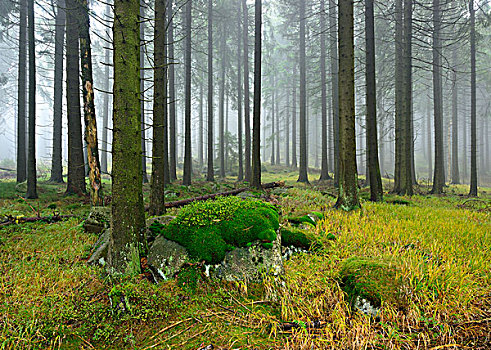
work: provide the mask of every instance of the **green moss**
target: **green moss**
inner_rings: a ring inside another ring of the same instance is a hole
[[[305,249],[309,249],[312,244],[312,242],[305,234],[303,230],[293,227],[289,228],[282,228],[281,231],[282,246],[291,246],[300,247]]]
[[[402,292],[402,281],[398,274],[398,269],[394,262],[390,262],[382,260],[369,258],[352,257],[346,260],[342,263],[340,274],[343,289],[347,294],[350,302],[353,303],[358,295],[359,296],[369,301],[374,306],[379,307],[382,301],[392,303],[401,307],[404,303]]]
[[[288,217],[287,220],[291,223],[297,225],[304,223],[305,224],[309,224],[315,226],[316,226],[316,224],[314,220],[308,215],[303,215],[305,216],[297,217]]]
[[[270,247],[272,241],[276,239],[276,231],[279,226],[279,219],[278,214],[273,206],[267,203],[252,199],[245,200],[234,197],[219,197],[218,199],[199,202],[195,202],[183,208],[177,217],[165,227],[157,222],[153,223],[149,230],[155,235],[162,235],[166,238],[180,244],[186,248],[193,259],[215,264],[222,261],[227,251],[231,251],[236,247],[243,247],[254,241],[262,241],[264,247]]]

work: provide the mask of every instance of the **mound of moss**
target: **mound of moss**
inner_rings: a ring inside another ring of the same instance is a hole
[[[377,259],[367,258],[353,257],[343,261],[340,273],[342,289],[347,293],[349,302],[354,303],[357,297],[363,298],[369,301],[374,307],[380,307],[382,300],[395,305],[401,307],[405,304],[405,297],[402,292],[404,290],[401,277],[399,275],[397,266],[392,262]]]
[[[271,205],[262,201],[251,199],[243,199],[235,197],[220,197],[214,200],[195,202],[188,205],[182,209],[177,217],[165,226],[155,221],[150,227],[150,231],[155,235],[160,235],[185,247],[192,258],[198,261],[214,264],[221,262],[227,252],[239,247],[243,247],[254,241],[261,241],[265,247],[271,247],[272,243],[276,238],[276,231],[279,227],[279,217],[275,208]]]
[[[307,237],[304,230],[294,227],[287,228],[281,228],[281,236],[282,246],[289,247],[293,246],[309,250],[308,249],[316,243]]]

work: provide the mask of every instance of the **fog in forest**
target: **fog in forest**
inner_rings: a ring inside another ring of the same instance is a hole
[[[374,1],[375,78],[376,82],[376,119],[380,172],[382,176],[393,180],[397,161],[397,114],[402,113],[409,121],[411,142],[405,142],[403,148],[412,148],[409,153],[415,182],[430,183],[434,181],[435,160],[442,164],[445,183],[469,183],[471,174],[471,90],[471,24],[469,1],[413,2],[410,40],[411,56],[406,61],[406,14],[394,1]],[[266,170],[272,164],[295,168],[300,166],[302,138],[306,141],[308,180],[316,180],[324,166],[331,176],[336,171],[338,133],[336,129],[337,107],[338,32],[337,3],[327,0],[271,0],[263,2],[261,120],[261,161]],[[245,2],[249,18],[245,41],[243,3],[237,0],[213,0],[212,87],[213,151],[215,174],[238,176],[246,146],[245,117],[250,118],[251,130],[254,81],[254,1]],[[38,176],[48,174],[52,166],[55,70],[55,49],[57,45],[66,54],[66,37],[60,42],[55,42],[56,31],[65,31],[65,21],[56,24],[60,13],[70,9],[63,0],[41,0],[34,4],[36,76],[36,153]],[[28,114],[27,102],[29,57],[19,70],[19,8],[24,2],[2,0],[0,6],[0,165],[14,170],[18,160],[19,72],[25,73],[25,119]],[[192,4],[191,47],[191,149],[194,178],[204,178],[207,172],[209,99],[208,78],[208,1],[194,0]],[[110,2],[88,1],[95,109],[100,157],[105,152],[110,163],[102,172],[110,172],[112,132],[112,8]],[[166,66],[166,119],[175,114],[174,128],[168,130],[166,149],[169,155],[175,148],[175,160],[178,171],[183,167],[185,142],[184,121],[185,107],[186,1],[178,0],[172,4],[172,21],[166,20],[165,62]],[[475,19],[476,125],[478,186],[491,185],[490,140],[491,99],[491,7],[486,0],[474,1]],[[141,0],[141,80],[143,108],[142,118],[146,172],[151,174],[154,106],[155,30],[155,1]],[[368,168],[367,156],[366,25],[364,2],[355,2],[354,9],[356,152],[357,172],[363,178]],[[68,164],[67,131],[66,55],[58,77],[62,83],[62,122],[61,151],[64,175]],[[245,116],[244,43],[248,41],[249,115]],[[411,63],[409,90],[404,70],[404,62]],[[301,63],[302,25],[305,44],[305,62]],[[84,130],[82,88],[80,83],[81,123]],[[411,105],[406,112],[399,112],[398,103],[405,104]],[[175,70],[172,81],[167,78],[171,67]],[[305,118],[305,133],[301,133],[301,118]],[[170,85],[173,85],[174,100],[169,96]],[[305,88],[305,101],[301,101],[301,89]],[[398,86],[409,93],[397,94]],[[306,77],[300,77],[303,63]],[[172,27],[172,43],[167,35]]]

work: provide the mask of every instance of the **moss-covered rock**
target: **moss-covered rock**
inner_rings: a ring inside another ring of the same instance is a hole
[[[236,247],[244,247],[255,241],[261,241],[266,248],[276,239],[276,231],[279,227],[279,221],[278,214],[273,206],[267,203],[257,200],[232,197],[219,197],[218,199],[192,203],[181,210],[178,216],[167,225],[163,225],[155,221],[149,228],[155,236],[160,235],[185,247],[192,259],[212,264],[216,264],[222,261],[228,251],[232,251]]]
[[[405,304],[405,299],[403,282],[399,273],[399,269],[395,262],[372,258],[353,257],[346,260],[342,263],[340,274],[343,290],[347,293],[349,301],[353,304],[359,298],[366,299],[372,305],[380,308],[382,301],[396,305],[398,307],[403,308]]]
[[[280,232],[281,232],[282,242],[282,246],[289,247],[291,246],[298,247],[305,249],[309,249],[313,243],[305,234],[304,230],[294,227],[288,228],[282,228]]]

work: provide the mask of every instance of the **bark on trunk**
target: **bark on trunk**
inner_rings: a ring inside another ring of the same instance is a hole
[[[452,56],[453,60],[452,85],[452,153],[452,184],[460,184],[459,164],[458,155],[458,100],[457,77],[457,49],[454,45]]]
[[[261,59],[262,39],[261,35],[262,31],[262,0],[255,0],[255,39],[254,62],[254,95],[253,128],[252,163],[252,186],[258,189],[261,189],[261,170],[260,147],[260,129],[261,107]]]
[[[17,125],[17,158],[16,156],[17,182],[20,183],[26,181],[27,177],[27,161],[26,157],[27,153],[26,146],[26,85],[27,37],[27,0],[20,0],[19,5],[20,14],[19,25],[19,45],[18,68],[18,89],[17,100],[18,104],[17,111],[18,116]]]
[[[68,165],[67,194],[76,194],[80,195],[86,192],[83,148],[82,141],[81,112],[80,107],[79,72],[79,53],[78,30],[79,23],[77,19],[76,6],[75,0],[66,0],[67,9],[66,34],[66,70],[67,108],[68,130]]]
[[[377,114],[376,107],[376,95],[375,62],[375,48],[374,25],[374,13],[373,0],[365,0],[365,16],[366,50],[366,106],[367,110],[366,121],[366,136],[368,159],[368,172],[367,176],[370,184],[370,197],[371,201],[383,201],[383,193],[378,154]]]
[[[332,115],[334,154],[334,183],[336,187],[339,185],[340,174],[339,173],[339,152],[340,142],[339,137],[340,133],[339,124],[339,94],[338,85],[339,75],[338,56],[337,23],[337,8],[335,0],[329,0],[329,16],[330,38],[330,57],[332,93]]]
[[[213,0],[208,0],[208,96],[207,100],[208,106],[208,111],[207,150],[207,181],[214,181],[214,152],[213,147],[214,143],[213,136],[213,90],[213,25]]]
[[[340,138],[340,175],[339,192],[336,207],[345,210],[352,210],[360,207],[358,196],[358,182],[356,162],[355,112],[354,85],[354,33],[353,0],[346,0],[339,3],[339,82],[339,116]]]
[[[327,180],[331,179],[328,170],[328,153],[327,110],[327,93],[326,70],[326,44],[325,33],[326,29],[325,22],[325,0],[321,0],[320,21],[320,28],[321,32],[320,41],[321,56],[320,59],[321,81],[321,103],[322,125],[322,137],[321,172],[319,180]]]
[[[299,54],[300,76],[300,155],[299,153],[300,158],[299,175],[297,182],[309,183],[307,171],[308,164],[307,155],[307,136],[306,103],[306,70],[305,29],[306,25],[305,10],[305,0],[300,0],[299,6],[300,4],[299,19],[300,23],[299,38],[300,49]]]
[[[145,220],[142,190],[140,107],[140,70],[139,47],[140,40],[139,31],[139,0],[114,0],[114,14],[115,18],[113,27],[114,39],[114,88],[113,135],[112,152],[113,156],[112,215],[112,227],[108,255],[108,269],[110,273],[134,275],[141,272],[141,262],[140,258],[146,256],[147,250],[145,235]]]
[[[89,171],[89,180],[91,192],[91,203],[94,207],[103,205],[103,192],[101,179],[100,164],[98,146],[97,127],[94,100],[92,65],[91,44],[89,30],[89,12],[87,0],[79,0],[80,16],[81,24],[79,29],[81,72],[84,107],[85,137],[87,148],[87,156]]]
[[[245,181],[250,182],[252,177],[251,166],[251,136],[250,113],[250,98],[249,75],[249,23],[249,17],[248,13],[247,0],[242,0],[243,14],[244,21],[243,28],[244,63],[244,116],[245,138],[245,164],[244,168],[245,174]]]
[[[238,148],[238,181],[242,181],[244,177],[243,162],[243,142],[242,101],[242,67],[242,43],[241,45],[243,35],[241,29],[241,12],[242,2],[238,1],[238,6],[237,31],[238,35],[237,41],[238,42],[237,55],[237,119],[238,128],[237,126]]]
[[[36,154],[36,149],[35,144],[36,140],[35,136],[36,126],[36,78],[35,39],[34,32],[35,34],[34,9],[34,0],[28,0],[28,9],[27,13],[28,21],[28,39],[29,61],[29,89],[28,100],[29,108],[28,139],[27,180],[27,189],[26,198],[30,199],[34,199],[38,198],[37,191]]]
[[[103,122],[101,154],[101,171],[103,174],[108,172],[108,155],[109,151],[108,136],[109,106],[109,102],[110,94],[108,93],[110,88],[110,65],[110,57],[111,49],[105,49],[105,53],[104,84],[104,91],[107,93],[104,93],[103,106]],[[110,18],[111,11],[111,7],[108,5],[106,5],[106,14],[105,12],[106,20]]]
[[[219,103],[219,146],[220,178],[225,178],[225,142],[224,135],[225,103],[225,88],[226,66],[226,26],[224,21],[223,23],[221,35],[221,51],[222,57],[221,57],[220,80]]]
[[[57,10],[55,22],[55,56],[54,79],[53,119],[53,148],[51,174],[50,181],[58,183],[63,183],[62,152],[62,109],[63,105],[62,101],[63,95],[63,69],[64,47],[65,24],[66,20],[65,5],[65,0],[57,0]]]
[[[471,67],[471,168],[470,189],[469,196],[478,196],[477,171],[477,141],[476,118],[476,45],[475,22],[474,0],[469,0],[470,22],[470,33]]]
[[[191,36],[192,14],[192,0],[188,0],[186,8],[186,39],[185,72],[185,144],[184,146],[185,150],[184,159],[183,180],[182,184],[187,186],[191,185],[192,171],[192,159],[191,150],[192,146],[191,131],[191,62]]]
[[[169,172],[170,180],[173,181],[177,179],[176,170],[176,149],[177,145],[176,124],[176,103],[175,80],[175,67],[174,63],[175,59],[174,54],[174,35],[173,12],[173,0],[168,0],[167,5],[167,15],[169,19],[168,29],[168,58],[169,68],[168,72],[169,100],[169,150]]]

